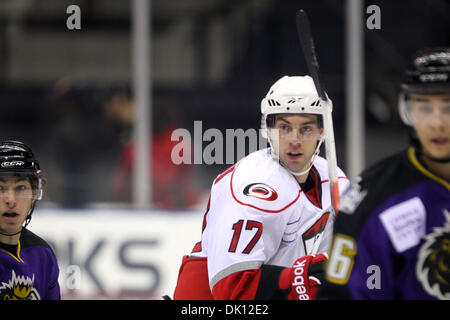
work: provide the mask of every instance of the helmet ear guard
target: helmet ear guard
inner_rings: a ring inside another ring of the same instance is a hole
[[[267,122],[267,116],[268,115],[264,114],[261,116],[261,120],[260,131],[261,135],[264,139],[268,139]]]
[[[405,93],[401,93],[399,94],[398,103],[398,108],[400,117],[404,124],[408,125],[409,126],[413,126],[412,121],[409,115],[408,108],[406,100],[407,100],[407,96]]]

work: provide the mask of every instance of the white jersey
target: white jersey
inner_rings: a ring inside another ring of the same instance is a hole
[[[309,254],[327,251],[329,238],[331,238],[334,215],[331,204],[327,162],[324,158],[317,156],[313,164],[313,172],[319,175],[321,185],[321,204],[312,202],[304,193],[293,175],[271,157],[270,149],[263,149],[249,155],[217,177],[212,185],[208,209],[204,217],[201,241],[194,249],[190,256],[207,257],[209,282],[211,289],[219,281],[234,272],[260,268],[263,264],[287,267],[291,267],[296,259]],[[348,187],[349,183],[342,170],[338,169],[339,187],[341,192]]]

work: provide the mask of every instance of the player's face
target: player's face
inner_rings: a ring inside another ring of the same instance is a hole
[[[442,159],[450,157],[450,94],[431,95],[415,94],[411,94],[409,97],[409,102],[410,113],[415,130],[423,148],[425,154],[434,158]]]
[[[312,115],[282,114],[276,116],[274,126],[271,130],[271,137],[275,148],[278,148],[278,154],[281,162],[290,170],[294,172],[300,172],[306,170],[310,164],[311,159],[317,147],[317,142],[321,137],[323,133],[323,129],[319,128],[318,123],[318,115]],[[278,140],[276,137],[278,134]]]
[[[0,177],[0,232],[8,234],[12,234],[20,231],[30,209],[33,201],[33,194],[31,185],[29,179],[14,177]]]

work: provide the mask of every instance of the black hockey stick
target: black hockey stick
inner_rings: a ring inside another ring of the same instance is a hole
[[[335,211],[337,214],[339,202],[339,190],[337,172],[337,165],[334,135],[333,124],[331,115],[332,107],[332,102],[329,100],[324,91],[322,85],[319,72],[319,66],[316,53],[308,17],[305,11],[301,10],[297,10],[296,19],[296,24],[298,36],[302,47],[308,70],[312,78],[318,94],[326,111],[323,113],[325,137],[326,155],[328,163],[332,204]]]
[[[309,73],[313,79],[318,94],[321,99],[325,101],[327,100],[326,96],[321,84],[322,84],[320,77],[319,70],[319,66],[315,49],[314,41],[312,36],[309,19],[305,11],[301,9],[297,11],[296,20],[296,24],[298,36],[302,47],[303,52],[306,62]]]

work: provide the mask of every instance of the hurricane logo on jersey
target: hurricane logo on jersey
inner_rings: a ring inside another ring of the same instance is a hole
[[[275,201],[278,197],[278,195],[276,191],[271,187],[263,183],[253,183],[246,186],[243,191],[243,194],[247,196],[257,198],[262,200],[271,201]]]
[[[38,292],[34,287],[34,274],[32,278],[21,276],[17,276],[13,269],[11,278],[8,283],[3,282],[0,288],[0,300],[39,300],[40,296]]]
[[[317,252],[317,249],[320,244],[326,225],[330,215],[330,212],[326,212],[307,230],[302,234],[303,243],[304,245],[305,251],[307,255],[314,253],[312,252]]]
[[[443,227],[435,228],[434,231],[426,236],[426,240],[420,249],[418,256],[418,262],[416,268],[416,273],[419,280],[427,293],[440,299],[450,300],[450,214],[448,210],[444,210],[446,221]]]

